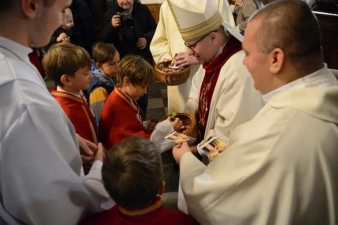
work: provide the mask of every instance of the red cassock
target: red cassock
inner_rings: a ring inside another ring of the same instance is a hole
[[[116,205],[109,210],[94,214],[84,219],[79,225],[104,225],[108,224],[121,225],[185,225],[199,225],[191,216],[185,214],[180,211],[176,211],[167,209],[162,206],[162,202],[158,196],[153,203],[143,209],[137,210],[128,210],[120,207]]]
[[[55,99],[56,99],[75,128],[77,134],[78,134],[85,139],[97,144],[97,127],[93,115],[84,99],[75,96],[69,93],[52,90],[51,93]]]
[[[125,95],[123,94],[119,88],[115,88],[113,92],[109,96],[104,105],[101,115],[100,119],[98,136],[100,141],[104,144],[107,149],[109,149],[118,143],[123,139],[130,136],[140,136],[146,138],[150,138],[151,134],[143,126],[141,112],[136,102],[136,101],[130,99]]]

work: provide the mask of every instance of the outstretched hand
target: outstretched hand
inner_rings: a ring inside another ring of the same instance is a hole
[[[183,128],[184,128],[183,123],[180,119],[176,117],[174,121],[172,121],[172,117],[171,116],[167,116],[169,117],[166,119],[170,121],[172,125],[174,130],[178,132]]]
[[[181,159],[184,154],[191,151],[191,150],[187,142],[182,142],[181,144],[174,147],[173,150],[173,155],[177,163],[179,164]]]
[[[175,59],[175,65],[178,65],[183,67],[186,66],[197,64],[199,64],[199,62],[194,55],[193,55],[188,52],[181,52],[177,54],[174,59]]]

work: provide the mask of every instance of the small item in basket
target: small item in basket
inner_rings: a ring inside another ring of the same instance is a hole
[[[176,118],[175,118],[177,114],[178,113],[174,112],[170,115],[171,117],[170,121],[172,122],[175,121]]]
[[[173,60],[172,60],[170,65],[168,67],[171,69],[179,69],[179,65],[176,65],[175,63],[175,59],[178,54],[179,53],[176,53],[173,58]]]
[[[172,132],[164,138],[170,141],[175,142],[177,144],[181,144],[183,142],[193,143],[195,140],[195,138],[191,137],[181,133],[174,131]]]
[[[211,161],[217,157],[218,155],[224,151],[226,147],[226,143],[220,139],[216,136],[211,136],[206,140],[202,141],[201,143],[197,145],[197,149],[199,153],[199,154],[203,155],[203,154],[207,156],[209,159]]]

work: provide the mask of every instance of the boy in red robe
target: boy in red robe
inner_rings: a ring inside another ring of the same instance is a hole
[[[58,102],[72,123],[75,129],[77,134],[89,141],[97,144],[97,127],[92,113],[89,108],[87,103],[80,93],[80,90],[88,89],[90,80],[93,76],[91,72],[91,59],[89,54],[84,48],[67,43],[60,43],[52,46],[44,57],[42,63],[45,73],[54,81],[57,86],[50,92]],[[86,161],[83,155],[84,168],[85,174],[89,171],[91,160],[88,156]],[[81,155],[85,153],[81,151]]]
[[[183,124],[177,117],[174,122],[170,122],[170,118],[157,124],[154,130],[154,123],[150,121],[143,122],[142,117],[142,112],[136,101],[147,92],[148,85],[152,83],[155,78],[154,68],[140,56],[129,55],[120,60],[117,76],[117,86],[109,96],[104,105],[101,114],[99,126],[99,139],[105,146],[108,149],[120,142],[124,138],[135,135],[150,139],[160,148],[165,136],[175,130],[179,131]],[[169,149],[160,149],[162,151]]]
[[[161,157],[157,148],[151,141],[141,137],[133,136],[125,139],[111,149],[104,160],[102,171],[102,177],[105,188],[109,194],[116,203],[114,207],[109,210],[91,215],[82,221],[81,225],[104,225],[108,224],[123,225],[140,225],[144,224],[151,225],[173,225],[196,225],[198,224],[192,217],[181,212],[167,209],[163,207],[160,196],[164,191],[163,173],[162,168]]]

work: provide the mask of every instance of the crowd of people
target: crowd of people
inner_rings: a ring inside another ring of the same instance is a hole
[[[257,0],[236,0],[235,18],[227,0],[178,0],[166,0],[160,8],[160,19],[157,25],[148,8],[137,0],[114,0],[104,17],[100,42],[95,43],[93,21],[87,4],[80,0],[10,0],[0,2],[0,66],[2,73],[0,80],[0,91],[3,95],[0,101],[0,224],[185,224],[244,224],[248,225],[293,224],[338,224],[338,81],[323,60],[320,31],[318,21],[305,1],[297,0],[277,0],[264,6]],[[183,120],[169,117],[161,122],[146,120],[148,86],[155,80],[154,63],[173,60],[178,67],[191,66],[189,78],[186,83],[168,88],[168,113],[185,112],[195,116],[199,133],[195,143],[182,142],[173,148],[173,155],[180,168],[180,179],[177,210],[165,209],[160,196],[166,191],[160,153],[167,150],[162,144],[166,136],[174,131],[179,132],[183,126]],[[205,154],[199,155],[198,144],[210,139],[211,136],[224,143],[223,149],[211,161]],[[45,75],[54,81],[54,87],[48,90],[43,79]]]

